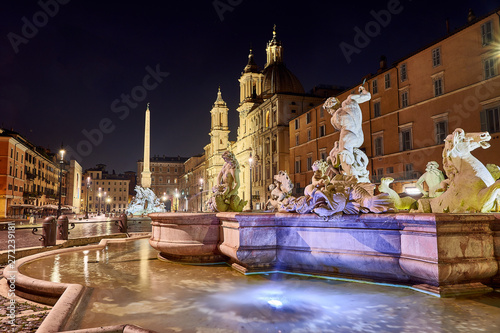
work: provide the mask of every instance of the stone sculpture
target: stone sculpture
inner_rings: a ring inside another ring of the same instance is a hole
[[[381,184],[378,188],[381,193],[387,193],[393,202],[396,210],[408,210],[416,207],[416,200],[410,197],[406,197],[400,198],[397,192],[390,188],[389,185],[395,180],[390,177],[385,177],[381,179]]]
[[[126,213],[131,214],[137,216],[142,215],[146,215],[150,213],[165,212],[165,207],[163,203],[156,196],[153,191],[149,188],[144,188],[140,186],[135,186],[136,196],[132,200],[127,209]]]
[[[359,182],[369,182],[369,172],[366,168],[369,160],[365,153],[358,148],[364,143],[364,137],[362,129],[362,112],[358,104],[371,100],[371,94],[361,85],[358,90],[359,94],[350,94],[347,99],[343,101],[341,105],[339,100],[334,97],[327,99],[323,106],[332,117],[331,122],[335,129],[340,130],[340,137],[331,151],[327,160],[336,168],[340,168],[342,174],[349,176],[355,176]]]
[[[425,197],[429,197],[431,198],[439,196],[443,192],[439,190],[442,189],[441,182],[444,181],[444,177],[443,173],[439,169],[439,164],[435,161],[429,161],[426,166],[426,172],[420,177],[416,183],[416,187]],[[425,181],[430,191],[425,191],[422,185]]]
[[[458,128],[445,139],[445,146],[443,150],[443,167],[448,178],[441,183],[445,189],[444,193],[437,197],[429,199],[423,198],[418,201],[418,211],[437,213],[443,212],[456,213],[490,212],[498,209],[498,201],[500,193],[500,180],[495,180],[489,170],[477,159],[470,152],[480,147],[484,149],[489,148],[490,144],[488,142],[491,138],[488,132],[470,133],[465,133],[463,129]]]
[[[209,209],[215,212],[225,212],[230,211],[237,212],[241,212],[248,201],[241,200],[237,194],[240,185],[239,174],[240,173],[239,164],[233,153],[227,150],[222,156],[225,162],[217,178],[217,184],[212,189],[213,195],[207,202]]]
[[[324,188],[329,181],[328,172],[329,167],[327,162],[323,160],[318,160],[313,163],[312,168],[314,172],[311,182],[304,190],[304,196],[311,196],[314,190],[319,190]]]
[[[266,209],[270,206],[272,207],[272,210],[276,210],[280,209],[282,203],[284,203],[286,199],[290,198],[293,188],[293,184],[288,175],[286,171],[279,171],[278,175],[274,175],[274,184],[269,185],[269,190],[271,190],[271,197],[265,205]]]
[[[302,213],[314,213],[325,218],[328,218],[336,214],[347,214],[370,213],[368,212],[378,213],[385,212],[389,210],[393,210],[393,203],[390,199],[387,194],[374,195],[375,184],[363,182],[359,182],[355,176],[335,175],[332,179],[328,179],[324,187],[318,188],[314,188],[311,195],[304,196],[297,198],[291,197],[283,203],[280,210],[282,211]]]

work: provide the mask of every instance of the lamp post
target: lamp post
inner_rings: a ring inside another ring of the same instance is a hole
[[[200,207],[200,212],[203,212],[203,202],[202,198],[203,190],[203,184],[204,182],[203,178],[200,178]]]
[[[89,217],[88,213],[89,207],[88,199],[89,197],[90,181],[90,176],[87,177],[87,181],[86,188],[87,186],[86,201],[86,210],[85,217],[83,218],[88,219]]]
[[[175,211],[178,211],[179,207],[179,195],[177,187],[175,190],[175,196],[176,200]]]
[[[253,210],[252,191],[252,167],[253,159],[251,155],[250,156],[249,160],[250,174],[250,187],[249,185],[250,193],[250,210]]]
[[[166,208],[165,204],[167,197],[166,196],[166,192],[164,192],[162,198],[163,204],[166,212]]]
[[[110,206],[111,198],[108,196],[106,200],[107,204],[107,212],[109,215],[110,211]]]
[[[101,205],[101,187],[99,187],[98,192],[99,192],[98,195],[98,202],[97,213],[98,217],[100,215]]]
[[[63,158],[65,151],[61,146],[60,152],[59,150],[60,158],[60,163],[59,182],[59,192],[57,216],[58,218],[61,214],[61,208],[62,190],[62,170],[64,161]]]
[[[105,207],[102,210],[104,215],[106,212],[106,202],[107,192],[105,191],[104,193],[102,202]]]

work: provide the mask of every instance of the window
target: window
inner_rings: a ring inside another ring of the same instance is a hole
[[[300,125],[298,117],[296,120],[295,118],[295,129],[299,129]]]
[[[301,171],[300,169],[301,165],[300,160],[296,160],[295,163],[295,173],[300,173]]]
[[[154,166],[153,168],[152,166],[151,171],[154,172],[155,170]]]
[[[309,111],[306,115],[306,124],[309,124],[311,121],[311,114]]]
[[[310,141],[311,139],[311,131],[309,128],[307,131],[307,137],[308,139],[306,140]]]
[[[377,80],[373,80],[372,83],[372,93],[374,94],[378,93],[378,87]]]
[[[492,26],[491,21],[489,21],[481,25],[482,45],[484,46],[488,45],[493,41],[492,32]]]
[[[405,177],[408,179],[414,178],[413,168],[413,164],[411,163],[407,164],[405,164]]]
[[[323,118],[324,116],[324,111],[323,107],[320,107],[320,118]]]
[[[312,157],[310,156],[308,157],[307,158],[307,168],[308,172],[310,170],[312,170]]]
[[[436,144],[442,144],[446,138],[448,134],[448,121],[446,120],[442,120],[434,123],[435,129],[435,134]]]
[[[385,74],[385,89],[387,89],[391,87],[390,73],[386,73],[388,74]]]
[[[326,135],[326,127],[324,124],[320,126],[319,129],[319,137],[322,137]]]
[[[404,151],[411,150],[412,148],[412,129],[411,124],[409,125],[401,126],[400,129],[400,151]]]
[[[295,138],[296,140],[295,139],[296,146],[298,146],[300,141],[299,140],[299,135],[297,134]]]
[[[432,50],[432,55],[433,67],[437,67],[437,66],[441,65],[441,60],[440,47],[439,47]]]
[[[496,74],[496,66],[497,68],[496,62],[496,58],[492,58],[484,60],[483,64],[484,72],[484,78],[487,79],[488,79],[495,76]]]
[[[384,136],[380,135],[374,138],[374,152],[375,156],[379,156],[383,155],[383,137]]]
[[[406,63],[405,63],[400,66],[400,78],[401,82],[403,82],[407,80],[407,67]]]
[[[383,168],[377,168],[376,172],[377,176],[378,179],[379,177],[379,179],[383,177]]]
[[[499,109],[500,109],[497,105],[497,107],[486,109],[481,111],[480,114],[481,127],[481,131],[487,131],[491,133],[500,132],[500,114]]]
[[[322,160],[326,161],[327,157],[327,154],[326,149],[322,149],[320,152],[320,156]]]
[[[386,174],[390,174],[394,173],[394,171],[393,167],[387,167],[386,170]]]
[[[405,91],[401,93],[401,108],[404,108],[408,106],[408,91]]]
[[[380,103],[378,100],[376,103],[375,101],[373,105],[374,111],[374,117],[380,117],[381,113],[380,107]]]
[[[439,96],[443,94],[443,83],[442,78],[438,78],[433,81],[434,88],[434,97]]]

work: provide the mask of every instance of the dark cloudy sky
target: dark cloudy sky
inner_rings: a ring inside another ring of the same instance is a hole
[[[283,42],[285,63],[301,81],[306,91],[319,84],[354,85],[365,75],[376,72],[381,54],[386,55],[389,64],[445,35],[447,17],[452,31],[466,23],[468,9],[472,8],[478,17],[500,7],[500,1],[485,0],[461,1],[309,1],[211,0],[201,1],[139,1],[43,0],[39,1],[1,0],[0,5],[0,126],[14,129],[36,144],[55,150],[63,143],[78,152],[78,161],[86,168],[102,162],[118,172],[136,169],[136,162],[143,154],[144,113],[147,101],[151,103],[151,154],[189,157],[203,152],[203,146],[209,142],[210,112],[219,84],[230,109],[231,138],[235,139],[238,121],[236,108],[239,101],[239,76],[246,64],[249,47],[253,47],[257,64],[262,68],[265,63],[265,45],[272,36],[273,25],[277,24],[277,37]],[[370,38],[347,60],[339,45],[355,45],[356,29],[364,30],[368,27],[374,29]],[[384,25],[375,24],[374,14],[389,8],[393,12],[390,17],[381,15]]]

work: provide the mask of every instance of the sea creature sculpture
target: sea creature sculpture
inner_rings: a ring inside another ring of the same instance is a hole
[[[488,141],[492,138],[488,132],[470,133],[465,133],[464,129],[457,128],[452,134],[448,135],[445,141],[445,146],[443,150],[443,167],[448,178],[442,182],[446,189],[444,193],[438,197],[429,199],[422,198],[418,202],[418,212],[430,212],[437,213],[441,212],[458,213],[490,212],[498,209],[498,200],[500,193],[500,180],[495,180],[489,170],[476,158],[470,153],[474,150],[480,147],[486,149],[490,147]]]
[[[381,179],[381,184],[378,188],[380,192],[388,194],[391,199],[394,203],[396,210],[408,210],[416,207],[416,200],[411,197],[406,197],[400,198],[397,192],[390,188],[389,185],[395,180],[390,177],[385,177]]]
[[[246,204],[248,202],[240,199],[237,193],[240,186],[239,173],[240,173],[239,164],[233,153],[229,151],[223,153],[222,157],[225,162],[217,178],[217,184],[212,189],[213,194],[207,203],[210,210],[218,212],[225,212],[229,211],[236,212],[241,212]]]

